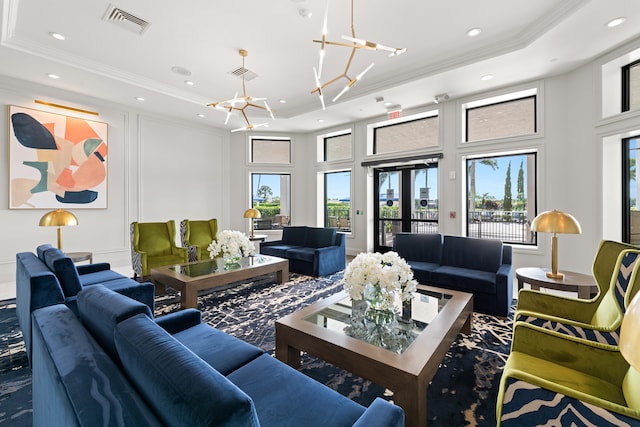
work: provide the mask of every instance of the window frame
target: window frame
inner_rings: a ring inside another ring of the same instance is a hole
[[[435,109],[397,119],[393,119],[371,125],[372,138],[371,149],[371,156],[382,156],[393,155],[396,153],[421,151],[419,152],[440,148],[441,142],[440,111]],[[377,153],[377,130],[402,125],[423,120],[429,120],[433,119],[437,121],[438,128],[436,138],[437,140],[435,145],[420,147],[408,150],[389,151],[381,153]]]
[[[248,155],[249,159],[248,163],[252,165],[274,165],[283,166],[287,165],[289,166],[293,165],[293,141],[291,137],[284,137],[262,136],[250,136],[248,139]],[[254,141],[277,141],[288,142],[289,145],[288,150],[288,155],[289,157],[287,162],[259,162],[254,160]]]
[[[631,69],[637,66],[640,66],[640,59],[639,59],[622,66],[621,69],[621,110],[622,113],[630,111],[631,101],[631,94],[630,90],[631,86]]]
[[[513,92],[469,102],[462,105],[462,115],[463,127],[462,144],[473,144],[491,141],[499,141],[514,138],[529,138],[539,134],[539,91],[536,87],[530,89]],[[513,102],[525,100],[530,98],[533,99],[533,125],[534,129],[532,133],[509,135],[483,139],[469,140],[469,112],[479,109]]]
[[[254,194],[254,175],[272,175],[281,177],[284,176],[289,176],[289,181],[288,191],[289,205],[288,220],[288,225],[291,225],[293,216],[293,205],[292,200],[293,188],[293,175],[292,171],[249,171],[249,205],[253,208],[257,208],[256,202],[253,200]],[[281,222],[280,227],[274,227],[273,221],[271,228],[255,228],[256,231],[280,230],[284,227]],[[282,215],[282,194],[280,194],[280,213],[273,215]],[[263,217],[261,220],[265,219],[270,217]],[[256,197],[257,195],[257,188],[256,190]]]
[[[329,220],[327,202],[327,176],[331,174],[344,173],[349,173],[349,199],[350,197],[348,221],[349,226],[347,231],[340,228],[339,220],[337,224],[337,229],[341,232],[350,234],[353,233],[353,220],[354,222],[353,213],[353,170],[350,168],[347,169],[320,171],[322,175],[322,184],[323,188],[322,195],[322,205],[323,219],[322,223],[324,227],[328,227],[328,218]]]

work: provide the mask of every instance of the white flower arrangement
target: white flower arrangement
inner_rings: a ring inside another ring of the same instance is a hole
[[[413,277],[413,272],[405,260],[395,252],[391,251],[383,254],[377,253],[360,253],[346,267],[343,280],[343,286],[353,300],[359,300],[376,301],[377,308],[384,309],[392,308],[395,294],[399,292],[402,300],[407,301],[411,300],[416,289],[417,283]]]
[[[222,230],[207,248],[210,254],[211,259],[218,257],[229,258],[237,258],[249,256],[255,254],[255,248],[253,244],[245,234],[239,231],[227,230]]]

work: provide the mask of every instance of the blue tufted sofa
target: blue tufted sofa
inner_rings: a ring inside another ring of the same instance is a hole
[[[154,287],[152,283],[140,283],[117,272],[110,269],[110,263],[99,263],[80,265],[76,266],[72,260],[63,252],[49,244],[37,246],[36,253],[28,252],[16,253],[16,299],[18,321],[24,337],[28,357],[31,361],[31,313],[38,308],[63,303],[70,307],[72,312],[77,312],[76,301],[78,292],[86,286],[101,284],[113,290],[140,301],[153,309],[154,305]]]
[[[279,361],[256,347],[202,323],[199,310],[187,309],[154,319],[148,306],[100,286],[89,286],[78,294],[79,319],[66,305],[60,304],[34,310],[33,416],[34,426],[93,426],[97,425],[166,426],[399,426],[404,426],[404,414],[401,408],[379,398],[365,408]]]
[[[337,232],[332,228],[320,228],[304,226],[284,226],[281,240],[265,242],[261,244],[260,253],[288,259],[290,271],[313,276],[325,276],[343,270],[346,264],[346,243],[344,234]]]
[[[395,237],[394,250],[407,261],[414,273],[414,277],[418,282],[454,290],[468,292],[474,295],[474,311],[506,317],[512,301],[512,247],[499,241],[435,234],[398,233]]]

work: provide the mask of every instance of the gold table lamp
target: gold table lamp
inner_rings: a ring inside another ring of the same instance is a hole
[[[61,226],[73,226],[78,225],[78,221],[75,215],[68,211],[60,209],[56,209],[47,213],[40,219],[39,226],[57,226],[57,243],[58,249],[62,249],[62,243]]]
[[[564,279],[564,274],[558,272],[558,261],[557,238],[557,233],[568,234],[581,234],[581,228],[579,223],[572,215],[556,210],[543,212],[535,217],[531,224],[531,230],[537,232],[542,232],[553,233],[552,242],[552,271],[546,273],[547,277],[555,279]]]
[[[257,218],[261,218],[261,214],[260,211],[254,208],[248,208],[244,213],[244,218],[249,218],[250,220],[251,237],[253,238],[254,236],[254,219]]]

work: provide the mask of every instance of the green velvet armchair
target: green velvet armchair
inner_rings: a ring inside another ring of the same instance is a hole
[[[177,247],[175,242],[176,232],[174,220],[165,222],[151,222],[143,223],[135,222],[131,223],[130,229],[132,264],[134,272],[134,277],[140,277],[144,279],[149,276],[152,268],[188,262],[188,253],[186,248]]]
[[[187,248],[189,252],[189,262],[197,261],[211,258],[207,248],[212,241],[216,239],[218,230],[217,219],[203,220],[193,220],[183,219],[180,224],[180,233],[182,246]]]
[[[519,301],[515,316],[514,330],[513,334],[515,338],[519,333],[518,329],[525,323],[534,328],[548,329],[553,334],[573,337],[592,345],[611,350],[618,350],[620,328],[625,311],[639,287],[640,275],[640,249],[624,249],[619,253],[610,280],[610,286],[602,298],[596,298],[586,301],[566,299],[557,299],[558,305],[551,309],[544,305],[545,312],[531,304],[532,297],[527,300],[527,309],[523,309]],[[520,293],[521,297],[534,291]]]
[[[640,425],[640,374],[622,356],[620,352],[597,347],[572,337],[559,336],[551,331],[517,322],[517,334],[513,336],[512,348],[502,374],[496,408],[497,423],[503,427],[543,425],[591,425],[595,426]]]

